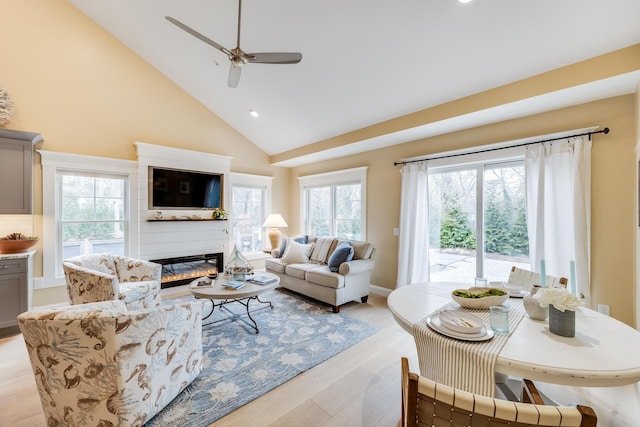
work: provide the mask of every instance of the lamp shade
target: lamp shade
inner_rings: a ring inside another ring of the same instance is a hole
[[[263,227],[273,228],[288,227],[288,225],[280,214],[270,214],[267,218],[263,225]]]

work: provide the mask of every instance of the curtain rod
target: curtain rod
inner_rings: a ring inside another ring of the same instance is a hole
[[[608,134],[610,130],[606,127],[600,130],[565,136],[536,141],[528,142],[519,144],[493,148],[470,152],[439,156],[413,160],[394,162],[394,166],[407,164],[419,162],[427,160],[431,160],[447,158],[480,153],[489,152],[511,148],[525,146],[559,140],[588,135],[590,139],[592,135],[601,133]]]

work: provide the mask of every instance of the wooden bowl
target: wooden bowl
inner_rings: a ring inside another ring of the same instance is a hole
[[[458,289],[452,292],[452,299],[463,307],[473,309],[487,309],[491,306],[500,305],[509,298],[509,292],[505,289],[486,287],[472,287],[468,289]],[[480,294],[486,292],[491,289],[496,289],[504,293],[504,295],[496,295],[473,298],[462,297],[453,294],[453,292],[460,291],[476,294]]]
[[[23,239],[21,240],[0,240],[0,254],[8,254],[24,252],[36,245],[40,239]]]

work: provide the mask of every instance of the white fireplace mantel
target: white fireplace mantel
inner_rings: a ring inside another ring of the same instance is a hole
[[[164,218],[210,218],[210,211],[202,209],[188,210],[149,210],[148,174],[149,166],[155,166],[223,174],[223,207],[228,211],[231,201],[230,169],[232,157],[139,142],[135,142],[138,158],[138,203],[140,242],[140,257],[144,259],[156,259],[221,252],[227,256],[232,248],[230,221],[152,221],[160,212]]]

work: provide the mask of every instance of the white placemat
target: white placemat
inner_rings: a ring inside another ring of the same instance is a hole
[[[439,383],[470,392],[487,396],[493,397],[495,386],[495,364],[499,353],[510,335],[517,327],[526,313],[521,300],[508,299],[502,305],[509,308],[509,333],[496,333],[493,338],[487,341],[475,342],[459,340],[445,336],[430,328],[427,324],[427,318],[433,314],[414,324],[413,333],[417,349],[421,375]],[[477,310],[467,309],[452,301],[439,310],[457,310],[472,314],[482,319],[488,329],[490,327],[490,315],[489,310]]]

